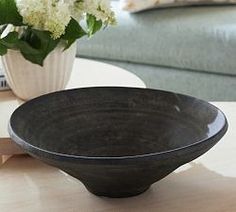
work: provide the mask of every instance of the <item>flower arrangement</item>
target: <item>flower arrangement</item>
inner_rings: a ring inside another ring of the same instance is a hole
[[[19,50],[25,59],[42,66],[44,60],[50,52],[56,48],[60,43],[64,43],[64,50],[68,48],[78,39],[86,35],[90,37],[102,28],[116,23],[114,13],[111,9],[109,0],[0,0],[0,55],[4,55],[7,53],[8,49]]]

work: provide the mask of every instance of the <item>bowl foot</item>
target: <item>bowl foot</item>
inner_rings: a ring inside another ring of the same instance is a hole
[[[99,190],[95,188],[96,189],[89,188],[91,187],[86,187],[88,191],[97,196],[101,196],[113,198],[122,198],[136,196],[143,193],[150,188],[150,184],[149,186],[133,189],[121,190],[115,189],[111,191],[110,189],[108,190]]]

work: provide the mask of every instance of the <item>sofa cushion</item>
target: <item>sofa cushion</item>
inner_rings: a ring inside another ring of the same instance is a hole
[[[149,9],[156,8],[173,7],[182,6],[201,5],[211,5],[216,4],[214,5],[225,4],[235,4],[236,2],[236,0],[120,0],[120,2],[122,9],[131,12],[136,12]]]
[[[218,74],[202,72],[172,68],[161,67],[156,65],[155,66],[124,62],[108,60],[101,60],[102,62],[109,63],[130,71],[137,75],[145,84],[149,88],[159,89],[166,90],[178,93],[181,93],[193,96],[208,101],[236,101],[236,94],[235,90],[236,86],[236,76]]]
[[[85,38],[78,41],[78,54],[84,56],[89,57],[147,64],[210,72],[236,75],[236,6],[215,6],[193,7],[161,9],[134,14],[130,14],[119,9],[119,2],[113,2],[113,6],[117,15],[118,22],[117,26],[108,28],[98,33],[89,40]]]

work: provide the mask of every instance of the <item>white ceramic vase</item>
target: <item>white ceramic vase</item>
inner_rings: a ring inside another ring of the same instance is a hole
[[[9,50],[7,54],[2,57],[2,60],[4,68],[7,81],[13,92],[20,98],[24,100],[28,100],[38,96],[52,92],[61,90],[65,89],[70,77],[72,70],[75,57],[76,49],[76,45],[74,45],[64,52],[62,47],[58,47],[48,55],[44,62],[43,67],[32,63],[27,60],[23,57],[19,51]]]

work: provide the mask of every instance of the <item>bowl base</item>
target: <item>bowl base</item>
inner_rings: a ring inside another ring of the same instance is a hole
[[[124,198],[129,197],[136,196],[143,193],[149,189],[150,188],[150,184],[149,186],[140,188],[133,189],[127,190],[123,190],[117,191],[119,190],[115,189],[112,191],[102,191],[95,189],[91,189],[90,187],[86,187],[88,191],[97,196],[101,196],[113,198]]]

